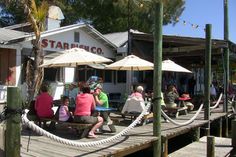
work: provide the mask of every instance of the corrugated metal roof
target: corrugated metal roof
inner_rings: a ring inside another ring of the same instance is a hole
[[[119,32],[107,34],[104,34],[104,38],[105,37],[114,44],[118,47],[122,47],[125,46],[128,40],[128,31],[124,32]],[[130,29],[130,33],[135,34],[145,34],[145,33]]]
[[[117,47],[115,44],[103,36],[101,33],[91,26],[83,23],[78,23],[80,24],[75,24],[67,26],[61,27],[46,31],[41,33],[41,37],[45,37],[53,35],[64,32],[77,29],[79,28],[84,31],[91,35],[92,36],[97,40],[98,40],[104,44],[105,45],[113,49],[116,49]],[[16,42],[21,41],[27,40],[29,41],[33,39],[34,38],[34,34],[32,33],[28,33],[26,36],[24,32],[22,36],[22,34],[16,34],[15,32],[14,37],[16,38],[6,38],[4,42],[5,43],[1,43],[0,41],[0,44],[7,44]],[[0,39],[4,39],[1,35]],[[11,29],[10,31],[12,31]],[[4,31],[3,32],[4,34]]]
[[[27,34],[29,34],[24,32],[12,30],[3,28],[0,28],[0,44],[7,44],[8,42],[9,41],[14,40],[21,39],[21,37],[23,37]]]
[[[2,28],[14,30],[24,27],[30,26],[32,25],[28,22],[24,23],[16,24],[10,26],[4,27]]]
[[[106,34],[103,36],[105,37],[114,44],[118,47],[120,47],[124,45],[128,40],[128,33],[127,31],[125,32],[118,32],[114,33]]]

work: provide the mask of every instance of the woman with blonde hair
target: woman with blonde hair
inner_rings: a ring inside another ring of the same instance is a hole
[[[171,86],[168,86],[167,92],[165,96],[165,99],[166,107],[171,108],[177,107],[177,105],[175,101],[178,100],[179,96],[178,92],[177,91],[177,90],[174,85],[169,85]]]

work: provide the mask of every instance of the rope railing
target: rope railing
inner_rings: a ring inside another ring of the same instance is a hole
[[[223,94],[221,93],[215,105],[209,108],[212,109],[216,109],[214,108],[218,107],[219,104],[222,98]]]
[[[140,115],[127,127],[117,134],[105,139],[94,141],[88,142],[74,141],[59,137],[53,134],[46,131],[35,124],[31,121],[29,121],[27,117],[27,113],[23,114],[22,117],[23,124],[27,125],[28,127],[37,133],[41,135],[43,135],[57,142],[68,145],[79,147],[89,147],[96,146],[111,142],[117,139],[126,134],[139,123],[150,107],[152,103],[148,103]]]
[[[228,103],[232,103],[234,101],[235,95],[233,95],[231,100],[228,100]]]
[[[236,114],[236,112],[234,106],[232,106],[233,115],[234,114]]]
[[[187,125],[193,122],[199,114],[203,107],[203,104],[201,104],[198,110],[193,117],[189,120],[185,122],[178,122],[172,119],[167,115],[165,113],[162,109],[161,111],[162,115],[168,120],[172,123],[176,125],[181,126]]]

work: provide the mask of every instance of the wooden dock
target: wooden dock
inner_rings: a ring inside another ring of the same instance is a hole
[[[207,155],[207,141],[206,136],[202,137],[199,142],[194,142],[170,154],[169,157],[185,157],[189,156],[194,157],[206,157]],[[215,137],[215,157],[225,157],[229,156],[231,151],[232,151],[233,147],[231,145],[231,139],[229,138],[225,138]]]
[[[21,156],[24,157],[34,156],[37,157],[50,157],[63,156],[67,157],[76,156],[87,156],[91,157],[108,156],[116,156],[118,157],[128,155],[141,150],[152,147],[153,142],[158,138],[153,136],[153,127],[152,123],[146,125],[142,126],[138,126],[134,128],[126,135],[115,141],[108,143],[91,147],[77,147],[69,146],[62,144],[56,142],[43,136],[39,136],[34,133],[30,136],[29,148],[27,152],[27,147],[29,135],[27,130],[23,130],[21,138]],[[184,126],[177,126],[171,123],[162,122],[161,130],[163,146],[163,156],[168,156],[168,140],[183,134],[193,131],[199,131],[201,127],[205,126],[208,122],[204,118],[203,112],[201,112],[195,121],[188,125]],[[74,130],[70,130],[63,128],[59,128],[53,133],[59,136],[70,139],[76,141],[86,142],[87,141],[102,140],[100,139],[108,138],[116,133],[106,133],[99,135],[97,139],[89,139],[85,138],[81,139],[76,139]],[[222,112],[222,109],[218,109],[211,113],[211,123],[219,120],[223,118],[227,117],[227,114]],[[194,114],[194,112],[186,115],[182,115],[178,117],[177,122],[184,122],[190,119]],[[116,124],[117,132],[119,132],[127,126],[117,125]]]

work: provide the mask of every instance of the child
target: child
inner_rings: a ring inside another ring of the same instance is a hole
[[[63,103],[60,107],[59,110],[59,121],[71,122],[73,121],[73,117],[71,116],[73,116],[72,112],[70,112],[68,108],[69,102],[69,97],[65,96],[64,95],[62,99]]]

